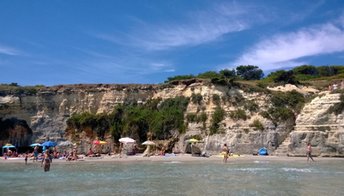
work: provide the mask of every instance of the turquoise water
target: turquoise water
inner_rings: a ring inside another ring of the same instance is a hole
[[[83,162],[60,164],[53,164],[50,172],[44,173],[42,168],[36,163],[25,164],[21,163],[0,163],[0,195],[344,195],[344,160],[330,160],[326,161],[320,161],[310,164],[303,162],[253,161],[224,163],[218,162],[179,162],[175,161],[167,162],[150,162],[128,163],[102,162]]]

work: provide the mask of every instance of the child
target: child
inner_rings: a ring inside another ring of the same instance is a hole
[[[26,152],[25,155],[25,164],[27,165],[28,156],[28,152]]]

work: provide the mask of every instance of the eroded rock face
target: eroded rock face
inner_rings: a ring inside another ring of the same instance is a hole
[[[291,140],[289,147],[289,155],[294,156],[305,156],[306,152],[306,148],[308,141],[313,147],[313,154],[319,156],[344,156],[344,113],[337,115],[333,113],[329,113],[329,108],[335,104],[340,102],[339,98],[340,94],[337,93],[331,94],[328,92],[320,95],[314,99],[308,104],[304,107],[301,113],[296,120],[296,124],[293,131],[290,135]]]
[[[305,106],[295,122],[280,122],[277,126],[260,115],[260,111],[266,111],[270,104],[270,96],[261,92],[248,93],[238,89],[212,85],[198,80],[179,82],[175,84],[163,85],[81,85],[48,87],[41,90],[35,95],[24,95],[20,96],[6,95],[0,97],[0,116],[4,119],[14,117],[25,120],[32,130],[32,137],[26,137],[27,143],[44,141],[48,138],[55,141],[70,139],[70,137],[64,138],[67,127],[66,122],[72,114],[85,112],[96,113],[111,113],[116,105],[124,103],[144,103],[150,99],[165,99],[180,96],[191,97],[193,93],[202,95],[201,105],[189,102],[186,113],[204,112],[207,116],[207,123],[189,123],[185,134],[179,135],[179,140],[175,145],[178,150],[184,152],[186,145],[185,140],[197,135],[204,139],[199,145],[205,151],[215,154],[219,153],[224,142],[230,147],[232,152],[242,154],[249,154],[256,153],[259,148],[266,146],[271,154],[286,138],[290,139],[288,153],[293,156],[299,156],[304,155],[305,144],[309,141],[313,144],[314,154],[325,156],[342,156],[344,140],[343,131],[344,115],[334,115],[327,112],[328,108],[339,101],[339,94],[324,94],[317,97]],[[208,131],[211,123],[211,117],[217,106],[213,99],[214,95],[220,96],[220,105],[227,114],[238,109],[243,109],[247,115],[247,120],[234,120],[228,116],[220,123],[218,134],[210,135]],[[251,101],[258,105],[258,111],[249,111],[239,104],[240,101]],[[85,133],[78,136],[79,140],[91,142],[90,134]],[[249,125],[258,119],[263,126],[262,131]]]
[[[117,104],[128,102],[144,102],[146,99],[151,98],[155,87],[152,85],[77,85],[75,86],[64,86],[48,87],[38,92],[35,96],[29,95],[16,96],[12,95],[8,95],[0,97],[0,117],[7,118],[15,117],[25,120],[33,130],[32,142],[41,142],[47,140],[48,138],[55,141],[63,140],[64,134],[67,127],[66,122],[71,115],[75,113],[89,112],[92,113],[108,113],[112,111]]]

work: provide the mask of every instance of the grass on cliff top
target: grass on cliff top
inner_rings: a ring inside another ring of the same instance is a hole
[[[35,95],[38,91],[44,87],[43,85],[27,86],[20,86],[16,83],[13,83],[9,84],[0,84],[0,95],[5,95],[9,94],[10,95],[24,95],[22,94],[29,95]]]
[[[173,85],[184,84],[189,85],[197,82],[201,82],[205,85],[211,84],[226,86],[230,88],[233,87],[239,88],[247,92],[255,92],[266,91],[266,86],[275,86],[287,84],[303,85],[313,87],[320,90],[326,90],[330,84],[339,83],[344,77],[344,66],[340,65],[312,66],[314,65],[302,65],[289,70],[279,70],[270,73],[265,77],[263,79],[263,71],[257,66],[248,65],[246,66],[242,65],[232,70],[225,69],[218,72],[214,71],[209,71],[195,75],[179,75],[168,78],[165,83],[158,85],[163,88],[167,85]],[[44,85],[28,86],[24,87],[20,86],[16,83],[11,83],[9,84],[0,84],[0,94],[13,94],[17,95],[24,94],[35,94],[44,88]],[[86,88],[94,89],[96,87],[104,87],[108,88],[114,85],[104,84],[78,84],[76,85],[59,85],[54,88],[64,87],[63,86],[70,88],[75,87],[79,89]],[[126,85],[115,85],[119,90],[123,90]],[[137,84],[138,87],[143,85]]]

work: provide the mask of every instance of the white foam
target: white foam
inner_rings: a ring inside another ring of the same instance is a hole
[[[253,161],[254,163],[261,164],[266,164],[270,162],[268,161],[259,161],[255,160],[257,161]]]
[[[266,171],[271,169],[267,168],[236,168],[238,169],[233,169],[231,170],[238,171],[251,172],[262,171]]]
[[[171,161],[169,162],[164,162],[162,163],[169,164],[179,164],[183,162],[177,161]]]
[[[284,171],[289,172],[295,172],[306,173],[310,173],[311,171],[311,169],[305,168],[280,168]]]

